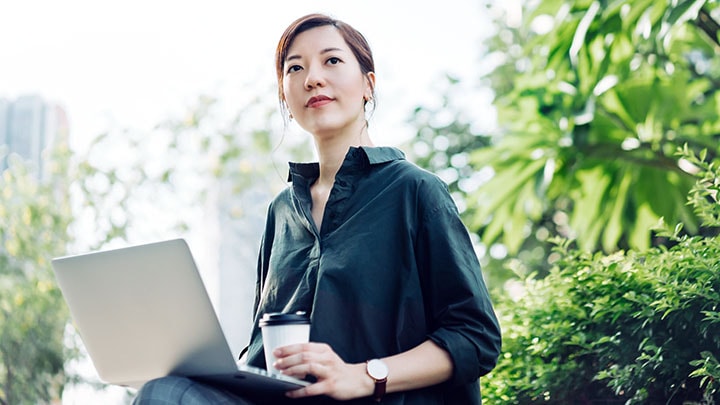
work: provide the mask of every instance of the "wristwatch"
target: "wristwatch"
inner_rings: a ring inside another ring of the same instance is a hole
[[[366,367],[366,373],[375,381],[375,387],[373,395],[373,399],[377,402],[380,402],[386,391],[386,386],[389,370],[386,364],[380,359],[367,360]]]

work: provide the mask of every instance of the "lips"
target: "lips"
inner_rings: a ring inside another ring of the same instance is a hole
[[[323,95],[320,95],[312,97],[306,102],[306,107],[311,108],[317,108],[327,104],[333,101],[331,98]]]

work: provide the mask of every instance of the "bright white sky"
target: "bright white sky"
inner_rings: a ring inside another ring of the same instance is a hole
[[[148,130],[163,120],[178,115],[201,94],[216,96],[232,106],[235,101],[241,106],[243,98],[257,96],[241,94],[249,83],[262,84],[253,88],[272,88],[274,81],[274,49],[282,31],[295,18],[311,12],[324,12],[350,23],[366,36],[375,53],[379,105],[371,125],[371,135],[378,143],[396,144],[412,135],[405,123],[415,105],[439,105],[444,73],[450,73],[468,81],[468,93],[475,94],[472,110],[478,111],[479,121],[491,120],[489,109],[489,93],[478,94],[469,84],[476,83],[483,29],[489,26],[483,2],[476,0],[353,0],[282,1],[276,0],[245,1],[233,0],[125,0],[121,1],[73,0],[0,0],[0,98],[12,99],[25,94],[37,94],[64,107],[69,116],[72,146],[81,149],[95,136],[110,129],[125,128]],[[92,389],[68,391],[63,402],[69,404],[123,402],[112,391],[100,397]]]
[[[488,26],[482,2],[473,0],[422,1],[416,0],[314,1],[152,0],[99,1],[85,0],[25,0],[0,2],[0,97],[12,99],[22,94],[35,93],[66,108],[70,118],[72,145],[82,146],[91,138],[108,129],[121,127],[147,129],[181,111],[203,92],[229,101],[241,95],[243,85],[261,82],[274,83],[273,53],[280,34],[293,19],[310,12],[324,12],[346,21],[364,33],[375,52],[379,99],[372,136],[379,142],[392,144],[409,135],[400,130],[411,109],[421,103],[437,103],[438,92],[432,92],[445,72],[472,79],[477,70],[481,29]]]

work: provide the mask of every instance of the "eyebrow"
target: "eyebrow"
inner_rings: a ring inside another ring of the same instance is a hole
[[[320,54],[323,54],[331,52],[339,51],[343,52],[343,49],[334,47],[329,47],[331,48],[326,48],[321,51]],[[289,55],[285,60],[285,62],[296,59],[301,59],[301,55]]]

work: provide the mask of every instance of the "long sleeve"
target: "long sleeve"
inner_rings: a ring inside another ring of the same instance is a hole
[[[422,223],[417,242],[417,257],[426,309],[429,319],[430,339],[449,352],[454,364],[453,384],[464,384],[476,379],[492,370],[496,363],[501,349],[501,332],[481,273],[480,266],[467,230],[461,221],[457,210],[445,188],[440,186],[440,190],[429,190],[423,193],[429,207],[423,214]]]

